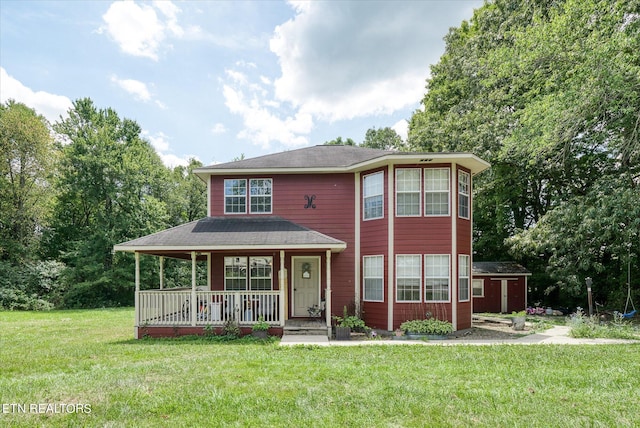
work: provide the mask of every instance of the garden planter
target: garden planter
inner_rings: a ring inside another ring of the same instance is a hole
[[[521,331],[524,330],[525,326],[526,317],[522,316],[517,316],[512,318],[512,325],[513,329],[517,331]]]
[[[336,328],[335,326],[335,339],[338,340],[350,340],[351,331],[351,327],[341,327],[337,326]]]

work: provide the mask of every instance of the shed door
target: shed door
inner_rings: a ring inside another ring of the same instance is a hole
[[[320,303],[320,257],[293,257],[293,277],[291,282],[293,289],[292,297],[293,317],[309,317],[308,308]]]
[[[501,312],[503,313],[507,313],[508,311],[508,280],[506,279],[502,279],[501,282]]]

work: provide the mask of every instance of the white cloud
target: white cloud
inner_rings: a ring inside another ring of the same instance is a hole
[[[408,137],[408,130],[409,124],[407,120],[404,119],[397,122],[393,125],[391,127],[402,139],[402,140],[406,142]]]
[[[142,101],[147,102],[151,100],[151,94],[148,89],[145,83],[137,80],[131,79],[120,79],[115,75],[111,75],[111,82],[116,84],[127,92],[133,95],[138,100]]]
[[[289,147],[294,147],[308,144],[308,135],[313,127],[313,121],[311,115],[299,112],[282,118],[282,110],[273,108],[273,102],[263,96],[267,92],[257,84],[248,82],[240,83],[236,81],[223,85],[223,95],[225,99],[225,103],[231,112],[242,116],[244,128],[237,134],[238,138],[248,140],[264,149],[268,149],[274,141]]]
[[[60,116],[67,117],[67,111],[72,108],[72,103],[70,99],[65,96],[57,95],[42,91],[34,91],[24,85],[19,81],[8,74],[4,68],[0,66],[0,102],[4,103],[9,99],[13,99],[26,105],[32,108],[45,117],[48,121],[52,123],[58,120]]]
[[[146,83],[133,79],[120,79],[115,75],[111,75],[110,81],[115,84],[128,93],[134,96],[135,99],[141,101],[145,102],[149,102],[153,101],[158,107],[162,109],[166,109],[166,106],[161,101],[153,99],[153,97]]]
[[[389,113],[418,104],[424,93],[424,87],[430,64],[436,63],[443,50],[442,36],[447,33],[449,27],[469,17],[472,6],[481,6],[481,2],[456,2],[456,8],[448,2],[290,2],[297,14],[294,18],[277,27],[270,43],[271,50],[278,56],[282,75],[274,82],[276,98],[298,107],[300,111],[321,119],[332,121]]]
[[[113,3],[102,17],[106,25],[99,29],[100,34],[105,31],[118,44],[122,51],[130,55],[149,58],[155,61],[159,60],[159,52],[168,36],[180,38],[185,36],[185,30],[178,23],[177,17],[181,10],[170,1],[155,1],[150,5],[146,3],[138,4],[132,1],[118,1]],[[198,34],[199,28],[193,27],[188,29],[189,34]]]
[[[170,152],[170,147],[169,138],[166,134],[159,132],[154,135],[144,129],[142,135],[154,148],[162,160],[164,165],[170,168],[173,168],[177,166],[187,166],[189,163],[189,159],[198,157],[194,155],[185,155],[181,157]]]
[[[217,123],[212,127],[211,132],[214,134],[222,134],[226,132],[227,132],[227,130],[223,123]]]

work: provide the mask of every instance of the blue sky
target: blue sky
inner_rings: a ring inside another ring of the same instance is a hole
[[[242,154],[250,157],[324,143],[339,136],[361,142],[368,128],[392,127],[405,137],[406,122],[420,105],[430,65],[436,63],[444,50],[443,38],[449,29],[472,17],[473,9],[482,6],[482,0],[344,1],[287,2],[275,1],[115,1],[36,1],[0,0],[0,102],[11,98],[31,106],[53,123],[70,108],[73,100],[89,96],[99,108],[111,107],[123,118],[134,119],[168,166],[184,164],[189,157],[196,157],[205,164],[227,162]]]

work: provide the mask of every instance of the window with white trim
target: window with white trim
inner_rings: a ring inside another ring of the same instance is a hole
[[[460,218],[469,219],[470,217],[470,174],[464,171],[459,170],[458,173],[458,215]]]
[[[225,290],[230,291],[244,291],[249,290],[253,291],[264,290],[272,290],[273,283],[272,278],[272,257],[268,256],[263,257],[259,256],[253,257],[242,256],[238,257],[224,257],[224,280]]]
[[[425,206],[424,211],[426,216],[449,216],[450,170],[449,168],[426,168],[424,171],[424,176]]]
[[[383,218],[383,206],[384,184],[384,176],[383,172],[377,172],[379,173],[370,174],[363,177],[363,216],[364,220]]]
[[[458,270],[459,268],[458,287],[458,295],[459,301],[469,301],[470,299],[469,292],[470,294],[469,283],[469,265],[470,255],[459,255],[459,263]]]
[[[473,279],[472,284],[472,289],[473,297],[484,297],[484,279]]]
[[[440,302],[449,301],[450,291],[450,259],[449,255],[425,255],[425,300],[428,301]]]
[[[396,171],[396,216],[420,216],[420,208],[421,200],[420,196],[421,190],[421,169],[417,168],[398,168]]]
[[[396,301],[401,302],[421,302],[421,255],[396,255]]]
[[[250,213],[263,213],[267,214],[272,212],[272,179],[250,179]]]
[[[225,214],[246,213],[246,193],[247,179],[225,179],[224,182],[225,208]]]
[[[383,285],[384,269],[384,256],[363,256],[363,272],[364,290],[363,292],[365,301],[382,302],[384,301],[384,289]]]

